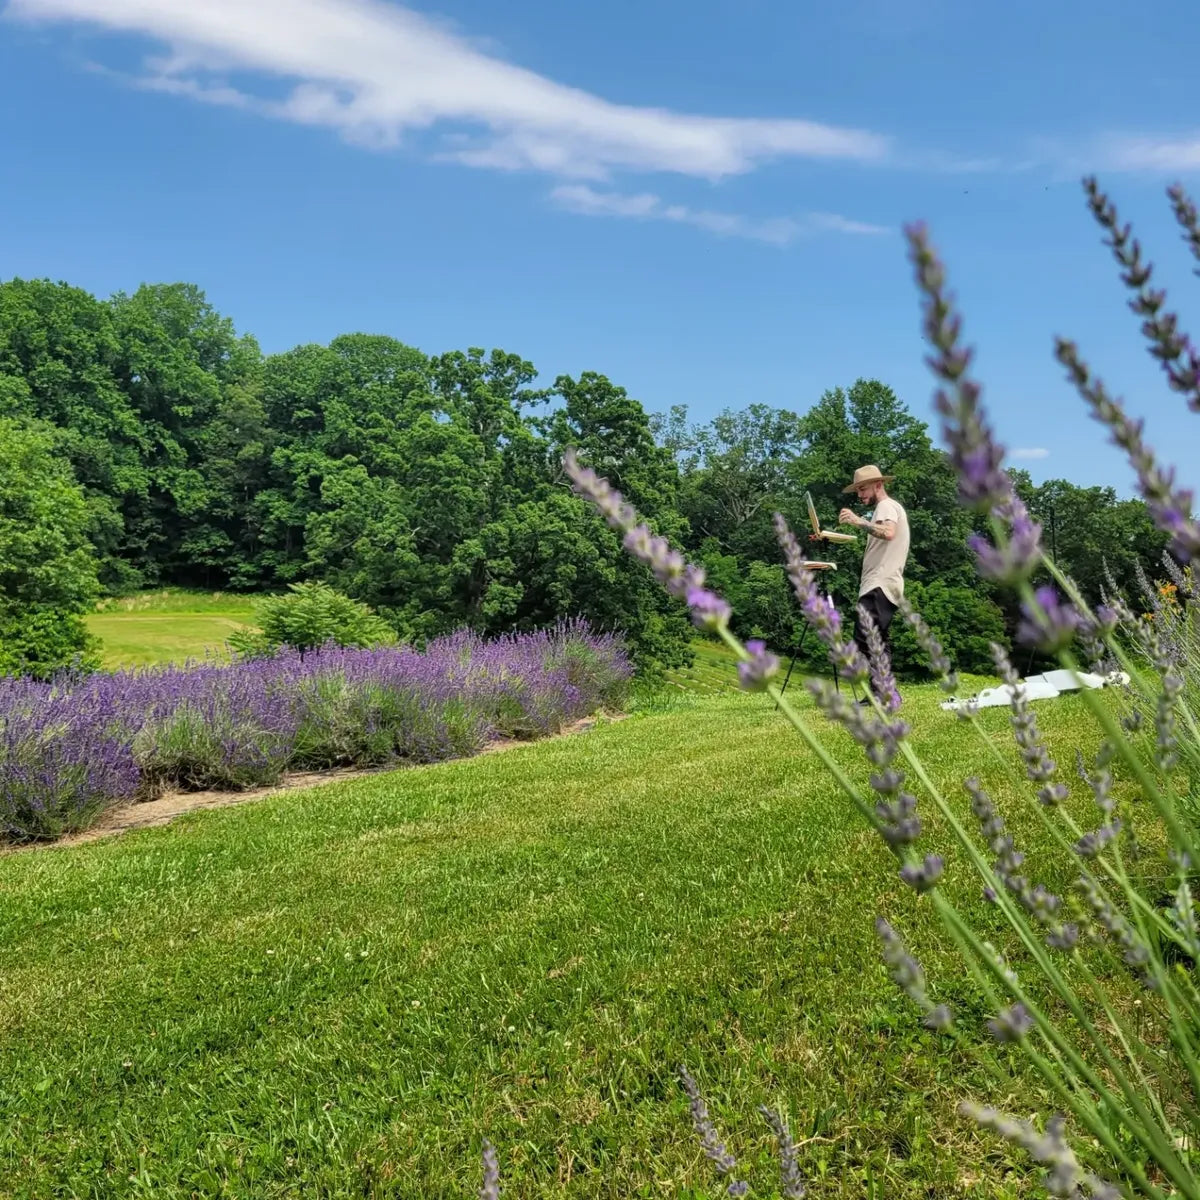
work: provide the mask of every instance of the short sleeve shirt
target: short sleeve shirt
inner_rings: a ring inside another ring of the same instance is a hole
[[[898,604],[904,592],[903,573],[909,552],[910,534],[906,510],[897,500],[887,497],[878,504],[873,514],[873,522],[894,521],[896,529],[895,535],[890,541],[868,535],[863,561],[859,596],[879,587],[893,604]]]

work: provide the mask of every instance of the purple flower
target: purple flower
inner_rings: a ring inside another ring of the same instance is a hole
[[[945,1030],[952,1026],[952,1016],[947,1006],[934,1004],[927,995],[924,973],[919,963],[908,951],[897,933],[882,916],[877,916],[875,923],[876,933],[880,940],[883,959],[892,980],[925,1014],[924,1022],[930,1029]]]
[[[0,831],[14,837],[53,836],[84,825],[102,808],[168,787],[236,789],[275,781],[285,769],[437,760],[478,751],[491,735],[532,736],[556,732],[567,723],[618,700],[633,671],[620,637],[593,634],[583,622],[571,621],[546,630],[486,640],[466,631],[430,642],[422,653],[404,645],[351,650],[331,646],[301,654],[291,650],[257,661],[216,662],[87,676],[65,675],[49,681],[0,678]]]
[[[1074,845],[1075,852],[1082,858],[1093,858],[1100,854],[1107,844],[1117,836],[1122,828],[1122,822],[1120,818],[1114,818],[1111,822],[1083,835]]]
[[[781,514],[775,513],[774,520],[776,535],[784,555],[787,572],[792,583],[804,617],[827,648],[830,660],[841,677],[853,683],[860,683],[867,678],[869,669],[866,661],[853,643],[844,641],[841,635],[841,618],[831,601],[818,592],[811,572],[802,566],[805,560],[794,535]]]
[[[978,570],[981,576],[1007,586],[1015,586],[1031,575],[1042,560],[1041,526],[1032,520],[1022,501],[1014,493],[997,506],[992,514],[1004,527],[1005,535],[997,545],[981,535],[971,534],[968,538],[968,545],[976,556]]]
[[[736,1168],[736,1159],[728,1151],[717,1133],[695,1080],[684,1066],[680,1065],[676,1070],[688,1099],[693,1127],[699,1138],[705,1155],[712,1161],[720,1174],[731,1175]],[[745,1195],[746,1184],[736,1180],[730,1182],[728,1189],[730,1195]]]
[[[899,606],[902,616],[913,632],[918,644],[926,655],[943,691],[950,694],[958,690],[959,682],[951,663],[937,639],[920,614],[912,607],[911,603],[905,596],[901,596]]]
[[[686,591],[686,601],[690,610],[694,624],[705,631],[715,633],[726,626],[731,615],[731,608],[723,599],[710,590],[701,587],[693,586]]]
[[[723,599],[705,587],[705,572],[701,567],[688,563],[678,551],[672,548],[666,539],[654,534],[641,522],[635,509],[614,489],[591,469],[580,465],[575,449],[568,448],[563,457],[563,466],[575,491],[590,502],[610,525],[625,532],[623,547],[634,557],[648,566],[656,579],[670,594],[687,602],[696,626],[709,632],[718,632],[726,626],[732,610]]]
[[[1157,983],[1149,969],[1150,952],[1126,917],[1114,908],[1091,877],[1085,874],[1079,880],[1077,886],[1097,923],[1117,942],[1125,962],[1146,987],[1154,989]]]
[[[746,649],[751,656],[749,661],[743,661],[738,664],[739,681],[742,688],[749,691],[763,691],[780,669],[780,662],[777,656],[767,651],[763,640],[751,639],[746,644]]]
[[[1073,606],[1062,601],[1054,587],[1046,585],[1037,589],[1034,595],[1034,603],[1023,602],[1021,606],[1022,619],[1017,628],[1017,640],[1022,644],[1049,654],[1055,654],[1069,646],[1082,624],[1080,616]]]
[[[922,863],[907,862],[900,869],[901,879],[919,894],[924,894],[934,888],[944,871],[944,860],[939,854],[926,855]]]
[[[1083,181],[1092,213],[1107,235],[1106,240],[1122,270],[1121,279],[1134,295],[1129,307],[1142,319],[1142,332],[1149,342],[1150,353],[1162,366],[1172,390],[1182,394],[1193,411],[1200,412],[1200,356],[1188,337],[1180,328],[1177,315],[1164,310],[1166,295],[1164,291],[1149,287],[1154,268],[1142,259],[1140,246],[1129,226],[1122,226],[1115,207],[1099,187],[1094,176]],[[1171,195],[1176,217],[1190,234],[1195,230],[1194,209],[1180,189]]]
[[[1045,1184],[1050,1195],[1075,1200],[1083,1195],[1084,1185],[1094,1200],[1118,1200],[1121,1192],[1081,1167],[1066,1141],[1064,1120],[1058,1115],[1046,1123],[1046,1134],[1039,1133],[1030,1122],[1013,1118],[991,1108],[965,1102],[959,1107],[962,1114],[1024,1149],[1036,1162],[1049,1168]]]
[[[905,229],[919,290],[923,298],[923,333],[936,352],[925,360],[940,383],[933,402],[943,419],[942,432],[957,474],[960,500],[966,505],[986,512],[1007,501],[1011,493],[1011,481],[1002,468],[1004,451],[988,426],[980,400],[981,387],[967,375],[973,353],[961,345],[961,322],[946,291],[944,270],[931,247],[924,226],[914,225]]]
[[[482,1185],[478,1194],[480,1200],[499,1200],[500,1192],[500,1182],[498,1158],[495,1150],[491,1143],[485,1139],[482,1152],[483,1176]]]
[[[1056,356],[1083,399],[1090,405],[1094,418],[1110,430],[1110,440],[1123,449],[1137,474],[1138,488],[1146,502],[1155,525],[1172,538],[1171,551],[1180,561],[1189,562],[1200,553],[1200,528],[1191,516],[1193,498],[1191,491],[1176,488],[1174,468],[1160,468],[1153,451],[1142,438],[1144,422],[1127,416],[1121,403],[1110,396],[1102,382],[1094,378],[1072,342],[1060,338],[1056,342]]]
[[[901,700],[892,670],[889,653],[872,616],[864,606],[859,605],[857,610],[858,618],[863,628],[868,647],[871,685],[872,692],[881,705],[889,713],[897,711],[901,705]]]
[[[1025,689],[1003,648],[993,642],[990,647],[1000,675],[1012,690],[1011,701],[1011,722],[1015,739],[1025,763],[1027,777],[1032,781],[1045,785],[1038,791],[1039,801],[1050,807],[1066,798],[1067,790],[1061,785],[1050,785],[1057,764],[1050,758],[1042,741],[1034,713],[1029,709]]]
[[[776,1138],[779,1153],[781,1194],[786,1200],[801,1200],[807,1193],[801,1177],[797,1157],[796,1147],[786,1123],[780,1114],[765,1106],[760,1106],[758,1110],[770,1126]]]
[[[998,1042],[1016,1042],[1022,1040],[1033,1027],[1034,1021],[1023,1004],[1019,1001],[987,1021],[988,1028]]]
[[[859,705],[845,699],[827,679],[811,679],[806,681],[806,687],[823,713],[832,720],[842,725],[864,749],[868,759],[875,767],[888,767],[898,751],[900,740],[909,733],[910,726],[902,720],[882,721],[867,706]]]
[[[1016,848],[1012,838],[1007,832],[1004,820],[977,778],[971,777],[964,782],[971,801],[972,811],[979,821],[984,839],[995,858],[992,868],[996,877],[1038,924],[1046,928],[1046,940],[1054,949],[1071,950],[1078,940],[1078,928],[1072,923],[1064,923],[1058,918],[1062,903],[1061,898],[1045,889],[1041,884],[1034,885],[1020,872],[1025,858]],[[994,903],[996,899],[994,891],[987,887],[985,897]]]

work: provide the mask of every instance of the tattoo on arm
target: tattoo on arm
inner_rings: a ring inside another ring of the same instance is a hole
[[[890,522],[869,523],[864,528],[870,536],[881,539],[887,539],[889,533],[888,526],[893,524]]]

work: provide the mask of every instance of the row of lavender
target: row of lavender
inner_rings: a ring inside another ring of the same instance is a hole
[[[620,638],[594,634],[583,622],[568,622],[549,630],[486,641],[466,631],[432,642],[422,652],[409,647],[283,652],[269,659],[60,678],[47,682],[12,677],[0,678],[0,834],[12,839],[53,838],[88,826],[105,808],[134,799],[149,799],[167,789],[237,789],[274,783],[288,770],[430,762],[471,754],[495,737],[531,738],[555,733],[572,720],[622,703],[633,670]]]

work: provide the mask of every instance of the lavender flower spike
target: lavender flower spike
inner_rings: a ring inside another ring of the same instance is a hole
[[[1016,1042],[1022,1040],[1033,1027],[1034,1021],[1023,1004],[1017,1002],[987,1021],[987,1026],[998,1042]]]
[[[807,1193],[801,1177],[797,1160],[796,1148],[786,1122],[780,1114],[765,1106],[760,1106],[758,1110],[770,1126],[776,1138],[779,1150],[781,1195],[786,1200],[801,1200]]]
[[[1090,176],[1083,181],[1091,212],[1107,235],[1105,239],[1122,269],[1121,280],[1134,295],[1129,307],[1142,319],[1142,332],[1150,343],[1149,352],[1163,367],[1171,389],[1183,395],[1192,411],[1200,412],[1200,355],[1186,333],[1180,329],[1177,315],[1164,310],[1166,292],[1150,287],[1153,271],[1152,264],[1143,260],[1139,242],[1133,237],[1130,226],[1121,224],[1117,211],[1094,177]],[[1187,216],[1187,198],[1171,196],[1177,219]]]
[[[869,666],[855,644],[844,640],[842,636],[840,614],[828,599],[819,593],[812,578],[812,573],[803,567],[804,558],[797,541],[781,514],[776,513],[774,519],[777,537],[784,554],[788,574],[805,618],[827,649],[830,660],[841,676],[853,683],[862,683],[869,675]]]
[[[976,556],[978,573],[983,577],[1008,586],[1014,586],[1032,574],[1042,558],[1041,537],[1041,526],[1032,520],[1022,501],[1014,493],[993,510],[993,516],[1007,528],[1007,539],[997,546],[981,535],[971,534],[968,539],[968,545]]]
[[[1048,1120],[1045,1134],[1040,1134],[1030,1122],[1018,1120],[991,1108],[964,1102],[959,1110],[963,1115],[1025,1149],[1036,1162],[1050,1168],[1045,1183],[1051,1196],[1075,1200],[1083,1196],[1082,1187],[1086,1187],[1095,1200],[1107,1200],[1121,1195],[1114,1188],[1082,1168],[1065,1140],[1063,1120],[1059,1115]]]
[[[932,631],[906,597],[901,595],[899,606],[902,617],[911,628],[920,647],[928,658],[932,669],[939,679],[939,687],[949,695],[958,690],[959,681],[950,661]]]
[[[1025,762],[1027,778],[1043,785],[1038,792],[1038,799],[1048,807],[1063,802],[1069,793],[1064,784],[1051,782],[1057,765],[1049,756],[1041,739],[1035,714],[1029,709],[1024,688],[1005,651],[995,642],[990,647],[999,673],[1006,684],[1012,688],[1011,707],[1011,722],[1016,742]]]
[[[736,1168],[736,1160],[721,1141],[717,1133],[695,1080],[684,1066],[680,1065],[676,1070],[688,1099],[693,1126],[700,1139],[704,1153],[714,1164],[719,1173],[730,1176]],[[728,1186],[727,1193],[733,1196],[744,1195],[748,1189],[748,1184],[733,1179]]]
[[[949,447],[958,478],[959,497],[965,505],[987,512],[1006,501],[1011,494],[1011,481],[1002,468],[1004,453],[987,424],[980,400],[981,386],[967,375],[972,353],[960,344],[961,322],[945,289],[945,272],[931,247],[924,226],[914,225],[905,229],[919,290],[923,296],[923,332],[937,353],[925,360],[942,385],[935,394],[934,403],[943,420],[942,434]]]
[[[892,981],[925,1013],[924,1023],[929,1029],[944,1030],[952,1026],[952,1016],[948,1007],[943,1004],[935,1005],[929,998],[925,989],[925,977],[920,964],[909,953],[898,935],[883,917],[878,916],[874,926],[882,945],[882,956]]]
[[[763,640],[753,639],[746,643],[746,648],[751,657],[749,661],[743,661],[738,664],[739,683],[742,688],[749,691],[764,691],[772,678],[777,675],[780,668],[780,662],[777,656],[767,651]]]
[[[926,855],[921,863],[910,862],[903,865],[900,870],[901,879],[919,894],[923,894],[933,889],[943,873],[945,860],[939,855]]]
[[[1047,585],[1038,588],[1034,594],[1035,604],[1023,602],[1021,606],[1022,619],[1018,626],[1016,634],[1018,641],[1027,646],[1038,649],[1048,654],[1055,654],[1069,646],[1082,625],[1080,615],[1072,605],[1062,602],[1055,587]]]
[[[500,1191],[499,1170],[497,1153],[491,1143],[485,1140],[483,1144],[482,1158],[483,1164],[483,1182],[478,1194],[479,1200],[499,1200]]]
[[[1176,488],[1174,468],[1160,468],[1153,452],[1141,437],[1145,422],[1127,416],[1121,403],[1110,396],[1102,382],[1094,377],[1080,357],[1076,345],[1064,339],[1057,339],[1055,354],[1083,399],[1091,406],[1093,418],[1110,429],[1110,441],[1122,448],[1137,473],[1139,491],[1146,501],[1155,524],[1172,538],[1171,550],[1177,559],[1186,562],[1200,556],[1200,526],[1192,517],[1192,492]]]
[[[812,572],[804,568],[805,557],[794,534],[781,514],[776,512],[773,519],[776,536],[782,550],[789,579],[793,586],[797,599],[802,607],[816,594],[816,588]]]
[[[860,604],[857,611],[865,633],[869,654],[871,689],[877,699],[887,712],[892,713],[900,709],[901,701],[892,669],[889,653],[871,613]]]
[[[1184,239],[1191,251],[1194,258],[1200,263],[1200,216],[1195,205],[1180,184],[1174,184],[1167,190],[1175,217],[1183,232]],[[1196,273],[1200,275],[1200,267],[1196,267]]]
[[[574,448],[568,448],[563,457],[563,467],[575,491],[591,503],[610,525],[625,532],[624,547],[632,556],[648,566],[658,581],[672,595],[686,602],[697,626],[710,632],[717,632],[726,626],[731,615],[730,607],[722,598],[704,587],[705,575],[702,568],[686,562],[680,553],[672,548],[666,539],[653,534],[645,524],[639,522],[638,514],[608,482],[591,469],[581,466]]]

